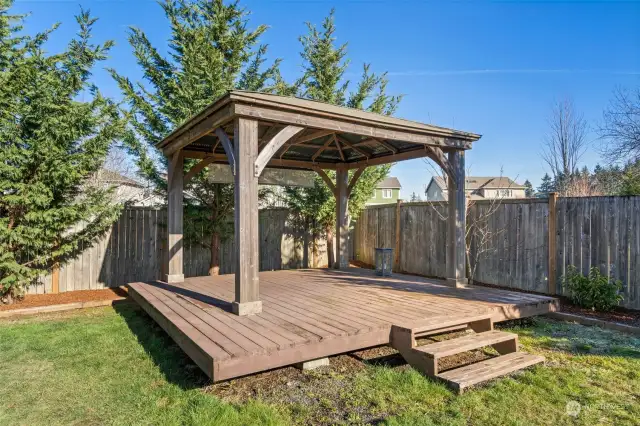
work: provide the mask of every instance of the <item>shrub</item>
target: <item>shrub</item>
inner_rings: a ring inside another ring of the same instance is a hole
[[[619,291],[623,288],[620,280],[611,280],[607,277],[601,274],[600,270],[596,267],[592,267],[586,277],[580,273],[575,266],[570,265],[567,273],[563,278],[564,285],[569,291],[572,301],[579,306],[600,311],[609,311],[616,307],[623,298]]]

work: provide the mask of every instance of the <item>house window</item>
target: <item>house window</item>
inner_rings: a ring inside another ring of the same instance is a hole
[[[392,190],[390,189],[383,189],[382,192],[382,198],[387,199],[393,198],[392,197]]]
[[[512,195],[512,191],[508,189],[503,189],[505,190],[500,190],[500,195],[504,197],[510,197]]]

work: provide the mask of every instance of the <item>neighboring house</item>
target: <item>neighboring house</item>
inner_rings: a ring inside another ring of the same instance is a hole
[[[95,178],[95,182],[106,187],[115,186],[114,197],[116,202],[128,204],[128,206],[143,207],[148,207],[162,205],[166,204],[164,198],[149,186],[110,170],[106,169],[101,169]]]
[[[506,177],[480,177],[468,176],[465,180],[465,189],[467,197],[472,200],[497,199],[505,199],[526,198],[525,192],[526,187],[517,183],[511,179]],[[444,178],[439,176],[432,178],[424,193],[429,201],[446,201],[448,196],[447,184]]]
[[[373,193],[371,198],[367,201],[366,205],[385,204],[391,203],[395,203],[399,199],[399,195],[401,187],[399,180],[395,177],[387,177],[379,183]]]

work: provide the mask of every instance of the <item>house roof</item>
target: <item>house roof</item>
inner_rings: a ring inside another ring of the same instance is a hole
[[[348,164],[348,168],[387,163],[432,155],[426,147],[436,147],[446,151],[470,149],[472,143],[481,137],[477,134],[383,115],[306,99],[262,93],[234,90],[228,92],[198,114],[180,126],[157,145],[167,157],[180,150],[189,158],[215,157],[213,162],[226,162],[225,148],[215,133],[219,128],[233,141],[234,118],[243,117],[258,120],[258,139],[262,147],[276,134],[286,127],[303,128],[276,150],[271,166],[290,168],[335,168],[339,164]]]
[[[397,177],[388,177],[384,179],[377,185],[377,188],[396,189],[400,189],[401,185]]]
[[[524,189],[526,187],[517,183],[508,177],[501,177],[499,176],[495,177],[487,176],[489,177],[467,176],[465,180],[465,190],[470,191],[477,190],[482,188],[493,189],[504,189],[508,188],[513,189]],[[446,182],[443,177],[439,176],[432,178],[432,182],[433,182],[444,191],[447,187]]]
[[[98,172],[97,179],[100,181],[111,184],[122,185],[127,185],[141,188],[145,186],[139,182],[125,176],[119,173],[105,168],[101,168]]]

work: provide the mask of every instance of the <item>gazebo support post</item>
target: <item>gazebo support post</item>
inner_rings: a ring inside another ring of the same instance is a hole
[[[232,311],[238,315],[250,315],[260,313],[262,309],[262,303],[259,299],[259,258],[258,205],[258,178],[255,174],[255,162],[258,156],[258,120],[236,117],[234,123],[234,140],[235,174],[234,178],[235,186],[235,205],[234,214],[236,262],[235,283],[235,299],[232,305]]]
[[[183,166],[184,157],[181,150],[173,154],[168,160],[168,199],[167,222],[168,239],[167,262],[167,270],[163,280],[168,283],[184,282],[183,263]]]
[[[464,150],[455,150],[448,153],[448,160],[452,167],[455,178],[455,184],[451,178],[448,179],[448,237],[449,241],[446,260],[447,265],[447,281],[452,285],[457,287],[467,285],[465,262],[466,264],[466,205],[465,182],[465,154]]]
[[[335,193],[336,203],[336,251],[335,249],[336,257],[334,267],[336,269],[345,269],[349,267],[348,243],[349,223],[348,219],[349,185],[349,175],[347,167],[339,167],[336,171],[336,189]]]

